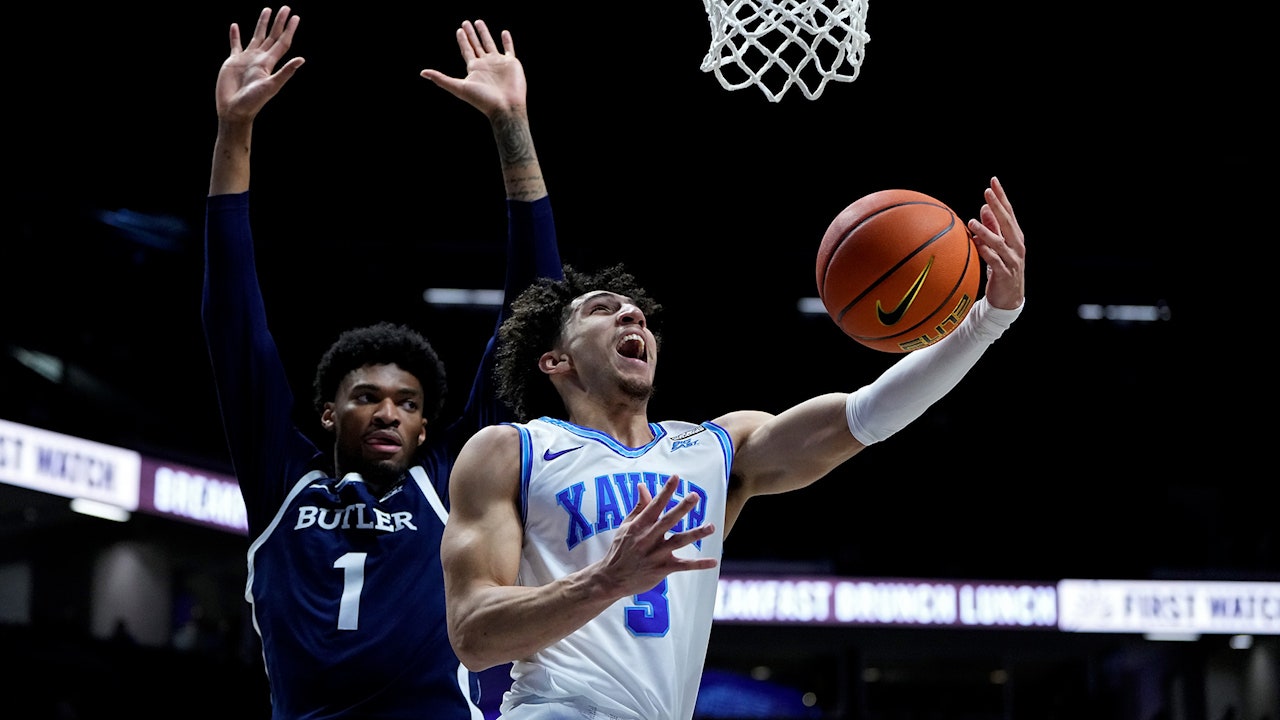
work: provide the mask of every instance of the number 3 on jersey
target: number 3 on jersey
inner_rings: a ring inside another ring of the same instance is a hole
[[[650,590],[634,596],[637,604],[626,607],[626,625],[633,634],[639,636],[665,636],[670,626],[669,600],[667,596],[668,580],[664,578],[660,583]]]

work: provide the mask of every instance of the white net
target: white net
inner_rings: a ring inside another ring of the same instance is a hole
[[[851,82],[857,77],[864,54],[864,45],[871,40],[865,29],[868,0],[704,0],[712,35],[710,46],[701,66],[701,71],[714,73],[724,89],[737,90],[754,85],[759,87],[772,102],[778,102],[792,85],[797,85],[809,101],[818,98],[829,81]]]

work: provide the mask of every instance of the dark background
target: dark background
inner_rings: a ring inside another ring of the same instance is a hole
[[[1003,179],[1028,239],[1028,306],[1020,319],[955,390],[913,425],[803,492],[753,501],[730,537],[727,560],[780,561],[851,575],[1055,579],[1068,576],[1280,578],[1280,564],[1262,440],[1273,393],[1263,371],[1268,318],[1247,292],[1266,283],[1273,200],[1259,186],[1271,165],[1251,17],[1224,3],[1188,12],[1165,5],[1055,6],[999,0],[979,3],[871,3],[861,75],[808,101],[796,87],[775,104],[754,87],[730,92],[699,67],[711,35],[699,4],[452,2],[370,5],[294,4],[302,20],[292,53],[308,60],[256,123],[252,198],[259,267],[274,332],[302,397],[320,353],[343,327],[382,318],[413,323],[431,336],[446,360],[460,404],[494,317],[489,311],[430,308],[421,298],[425,287],[501,287],[506,223],[500,172],[488,125],[479,113],[417,75],[424,66],[464,74],[452,31],[467,17],[512,30],[528,79],[533,134],[552,197],[564,260],[584,268],[625,261],[668,310],[654,418],[708,419],[735,408],[777,411],[820,392],[856,390],[896,359],[847,340],[828,319],[798,314],[797,299],[815,295],[813,260],[827,223],[852,200],[876,190],[901,186],[929,193],[972,218],[992,174]],[[233,20],[249,35],[261,6],[245,2],[11,7],[7,99],[11,207],[2,261],[0,417],[222,471],[229,470],[199,322],[203,210],[214,131],[213,86]],[[1164,305],[1168,319],[1153,324],[1082,320],[1080,303]],[[20,510],[26,494],[3,500],[5,535],[19,540],[42,516]],[[21,348],[61,358],[67,374],[52,383],[15,360]]]
[[[699,3],[295,3],[302,21],[292,53],[308,61],[256,122],[251,203],[261,278],[276,339],[302,398],[319,355],[344,327],[384,319],[414,323],[436,341],[453,378],[452,408],[461,403],[495,315],[424,304],[426,287],[500,288],[506,229],[502,181],[489,127],[479,113],[417,75],[424,66],[464,74],[452,32],[468,17],[511,30],[528,77],[532,129],[555,209],[563,259],[586,269],[624,260],[668,310],[654,418],[709,419],[731,409],[780,410],[821,392],[855,390],[898,359],[851,342],[826,318],[800,315],[796,300],[816,295],[813,260],[828,222],[856,197],[895,186],[929,193],[972,218],[992,174],[1004,180],[1028,239],[1028,307],[956,389],[912,425],[804,491],[752,501],[727,542],[726,569],[863,576],[1053,581],[1062,577],[1280,579],[1269,446],[1274,395],[1269,356],[1274,136],[1268,111],[1275,80],[1261,71],[1263,21],[1238,3],[1069,5],[1020,2],[870,3],[865,61],[855,82],[831,84],[812,102],[793,87],[777,104],[753,87],[729,92],[700,67],[711,33]],[[131,2],[6,8],[7,217],[0,266],[0,417],[229,473],[199,318],[204,203],[216,124],[212,89],[233,21],[249,36],[261,4]],[[5,629],[0,651],[10,662],[0,692],[19,701],[15,717],[261,717],[267,690],[243,598],[245,538],[138,515],[124,526],[68,514],[65,499],[0,485],[0,549],[35,570],[32,627]],[[708,672],[773,663],[778,681],[812,685],[846,717],[1142,720],[1158,679],[1196,694],[1194,663],[1166,670],[1161,656],[1200,658],[1210,644],[1170,650],[1103,636],[715,627]],[[125,539],[163,546],[172,555],[175,598],[200,598],[211,644],[204,654],[110,645],[88,640],[94,550]],[[1161,305],[1168,319],[1149,324],[1081,319],[1079,305]],[[17,359],[34,351],[62,362],[62,377],[47,380]],[[875,665],[893,682],[862,685],[858,673]],[[1011,668],[1017,683],[990,685],[991,667]]]

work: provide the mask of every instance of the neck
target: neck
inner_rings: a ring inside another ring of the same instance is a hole
[[[640,447],[653,439],[653,434],[649,428],[649,420],[647,414],[647,401],[634,400],[609,404],[587,400],[569,408],[569,421],[575,424],[604,432],[627,447]]]
[[[335,464],[335,477],[341,479],[352,473],[358,474],[371,493],[378,497],[382,497],[401,483],[408,471],[385,469],[378,466],[357,468],[345,468],[340,462]]]

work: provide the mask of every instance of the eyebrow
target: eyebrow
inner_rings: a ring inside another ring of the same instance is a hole
[[[578,309],[601,297],[606,297],[623,302],[634,302],[631,298],[608,290],[600,290],[584,295],[579,300]]]
[[[393,395],[418,397],[423,395],[424,393],[410,386],[403,386],[399,388],[389,390],[378,384],[370,382],[359,382],[351,386],[351,392],[356,392],[366,390],[371,390],[379,392],[388,392]]]

